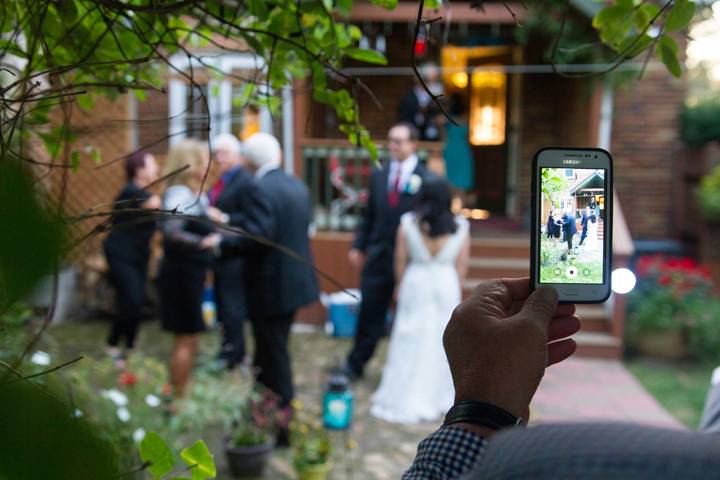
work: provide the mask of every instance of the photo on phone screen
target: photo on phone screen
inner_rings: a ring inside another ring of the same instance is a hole
[[[602,284],[604,279],[604,243],[605,227],[607,220],[605,206],[607,190],[607,171],[603,169],[542,167],[540,171],[541,204],[538,229],[540,237],[539,248],[539,283],[554,284]]]

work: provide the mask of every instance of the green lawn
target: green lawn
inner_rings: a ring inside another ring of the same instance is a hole
[[[576,245],[572,254],[567,255],[567,244],[541,236],[541,270],[540,274],[542,283],[602,283],[602,247],[587,251],[586,246],[577,246],[581,235],[576,235],[574,239]],[[578,272],[576,278],[570,278],[567,274],[567,268],[573,265]]]
[[[697,428],[701,417],[705,399],[709,386],[710,378],[715,365],[701,365],[685,363],[668,363],[640,358],[635,358],[625,362],[627,368],[658,401],[667,410],[678,420],[688,427],[693,429]]]

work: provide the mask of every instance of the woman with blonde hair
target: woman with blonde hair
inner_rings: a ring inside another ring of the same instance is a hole
[[[198,343],[198,334],[205,330],[201,307],[206,276],[211,260],[210,254],[200,248],[201,241],[214,230],[206,220],[209,204],[207,196],[201,192],[202,180],[208,167],[209,157],[207,145],[196,140],[186,139],[170,149],[165,163],[164,174],[167,178],[167,188],[163,196],[163,209],[175,212],[163,221],[164,255],[159,272],[159,289],[161,301],[162,328],[175,334],[175,342],[170,361],[170,381],[177,397],[182,396],[191,373]]]

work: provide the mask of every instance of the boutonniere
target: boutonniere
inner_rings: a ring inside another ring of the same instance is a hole
[[[422,177],[416,174],[412,174],[405,186],[405,193],[413,195],[418,193],[422,185]]]

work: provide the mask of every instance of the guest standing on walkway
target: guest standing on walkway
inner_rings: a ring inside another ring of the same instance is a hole
[[[144,151],[138,151],[125,158],[125,166],[128,182],[113,203],[112,229],[103,245],[109,269],[109,278],[116,291],[116,313],[107,342],[108,346],[107,352],[118,367],[125,368],[125,357],[134,347],[140,321],[142,307],[144,303],[148,263],[150,255],[150,241],[156,229],[156,224],[147,210],[160,208],[161,204],[159,197],[148,191],[146,187],[158,179],[158,167],[153,155]],[[120,341],[124,341],[126,352],[121,349]]]
[[[211,255],[201,248],[201,241],[214,230],[207,220],[208,197],[199,190],[208,165],[208,155],[207,146],[199,141],[187,139],[171,149],[166,160],[165,175],[176,172],[167,179],[168,186],[163,196],[163,209],[177,211],[177,216],[170,216],[163,220],[164,256],[161,263],[159,276],[162,328],[175,334],[175,341],[170,361],[170,380],[177,398],[184,394],[192,369],[198,345],[198,334],[206,330],[202,313],[202,304],[206,275],[211,263]]]
[[[222,343],[215,366],[220,369],[231,369],[243,361],[246,352],[243,326],[247,315],[247,310],[244,275],[244,259],[240,256],[222,256],[214,260],[214,290],[217,307],[218,319],[222,326]],[[245,197],[250,190],[248,184],[253,182],[252,175],[242,168],[241,143],[233,134],[220,134],[213,142],[216,163],[220,171],[220,177],[210,190],[209,195],[210,204],[209,215],[215,222],[228,223],[232,214],[241,214],[245,207]]]
[[[460,125],[456,125],[449,121],[445,122],[445,143],[443,151],[447,177],[453,186],[465,193],[473,188],[475,184],[474,160],[469,140],[469,128],[467,112],[463,98],[458,94],[453,94],[450,99],[450,115],[458,121]]]
[[[257,184],[242,215],[230,216],[230,227],[238,227],[255,236],[260,237],[261,241],[245,236],[224,235],[211,237],[205,243],[205,247],[225,255],[239,254],[245,256],[247,298],[250,318],[256,342],[254,365],[257,369],[257,381],[280,396],[282,407],[287,407],[294,396],[294,391],[288,345],[291,324],[298,309],[317,300],[319,295],[308,236],[311,211],[310,197],[305,185],[294,177],[286,174],[281,168],[281,148],[276,138],[266,133],[256,133],[243,144],[243,155],[248,162],[248,167],[253,173]],[[281,431],[278,440],[281,445],[287,441],[287,431]]]
[[[361,377],[366,364],[372,356],[383,332],[395,285],[393,262],[396,232],[402,215],[411,210],[415,197],[421,186],[425,168],[420,164],[416,155],[418,132],[412,124],[400,123],[391,128],[388,135],[388,143],[391,159],[388,164],[372,173],[369,186],[369,197],[349,255],[350,264],[361,270],[361,292],[362,296],[358,320],[358,327],[353,347],[348,357],[345,371],[351,377]]]

